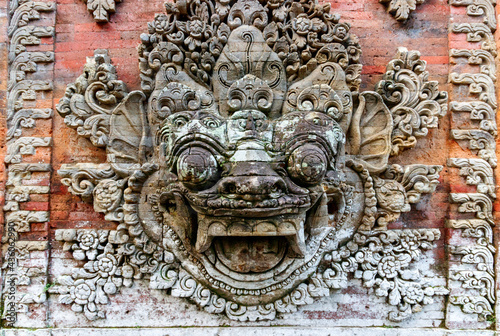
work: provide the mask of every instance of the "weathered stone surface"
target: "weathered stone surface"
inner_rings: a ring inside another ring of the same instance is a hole
[[[126,328],[118,328],[110,330],[91,328],[80,329],[76,328],[68,329],[38,330],[34,331],[22,330],[7,330],[5,336],[29,336],[33,335],[50,336],[58,336],[70,334],[77,336],[92,335],[112,336],[118,334],[126,336],[130,335],[139,336],[162,336],[166,334],[174,336],[196,335],[219,336],[233,335],[235,332],[242,336],[259,335],[262,333],[279,336],[284,335],[319,336],[335,334],[341,336],[347,335],[360,336],[369,334],[371,336],[393,336],[391,335],[404,336],[418,334],[424,336],[494,336],[496,332],[492,331],[456,330],[452,331],[446,330],[430,330],[411,328],[400,330],[393,330],[385,328],[358,328],[354,327],[348,328],[306,328],[308,329],[291,327],[273,328],[247,328],[243,327],[237,328],[207,328],[155,328],[153,329],[141,328],[130,329]]]
[[[14,1],[0,4],[0,77],[5,143],[0,149],[5,165],[5,179],[0,178],[0,198],[4,198],[2,328],[14,334],[223,334],[368,334],[490,335],[497,328],[496,191],[496,24],[494,0],[385,1],[386,7],[374,1],[327,2],[238,0],[225,1],[191,0],[174,2],[127,0],[114,9],[115,1],[86,1],[96,20],[83,9],[82,0]],[[139,42],[139,69],[135,54]]]
[[[59,172],[71,192],[94,204],[94,210],[105,213],[106,219],[121,222],[117,230],[100,234],[95,231],[61,231],[58,239],[65,241],[76,259],[86,261],[84,268],[63,279],[51,291],[61,294],[60,300],[93,320],[106,317],[100,306],[123,285],[130,286],[137,277],[150,278],[152,289],[170,289],[173,296],[189,298],[210,313],[225,313],[231,320],[244,321],[273,320],[280,314],[292,312],[335,289],[347,287],[349,272],[363,279],[365,287],[377,287],[377,296],[388,297],[388,303],[399,308],[388,319],[401,322],[437,295],[447,295],[445,287],[431,287],[419,273],[406,270],[441,234],[435,230],[386,231],[388,226],[420,199],[420,194],[434,192],[441,166],[409,165],[389,165],[389,158],[415,146],[418,137],[424,137],[446,112],[447,92],[439,91],[437,82],[430,81],[419,53],[401,48],[374,91],[357,92],[346,76],[349,67],[359,64],[360,48],[348,26],[311,1],[289,7],[284,3],[261,5],[257,0],[240,0],[227,5],[228,15],[222,15],[216,1],[209,6],[194,2],[168,4],[166,14],[157,14],[139,48],[143,90],[127,93],[105,51],[97,50],[94,57],[88,59],[84,73],[67,90],[57,109],[69,126],[76,127],[79,135],[89,138],[95,146],[106,147],[108,167],[93,164],[63,165]],[[411,241],[416,250],[410,251],[402,241]],[[380,246],[371,252],[368,246]]]

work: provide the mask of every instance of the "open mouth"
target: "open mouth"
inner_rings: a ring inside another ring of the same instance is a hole
[[[194,220],[197,224],[195,249],[200,253],[205,252],[212,244],[213,238],[222,237],[285,237],[292,252],[297,256],[304,256],[306,247],[305,243],[304,230],[307,214],[321,196],[321,190],[310,191],[306,194],[286,194],[282,192],[264,193],[227,194],[191,192],[170,184],[169,191],[165,190],[161,198],[165,201],[174,199],[173,194],[182,195],[186,206],[192,209],[192,214],[196,213]]]
[[[186,196],[193,210],[197,213],[198,221],[196,244],[196,251],[205,252],[211,246],[213,238],[220,237],[285,237],[292,251],[299,256],[303,256],[305,252],[304,226],[306,221],[306,213],[312,206],[319,196],[314,193],[307,195],[269,195],[258,194],[236,195],[232,194],[226,195],[212,195],[208,197],[190,193]]]
[[[303,256],[305,251],[304,227],[306,220],[306,212],[304,211],[298,214],[286,215],[279,215],[271,217],[259,218],[245,218],[229,216],[209,216],[198,213],[198,227],[196,243],[196,249],[200,252],[204,252],[210,247],[212,240],[216,237],[285,237],[288,241],[292,250],[298,255]]]

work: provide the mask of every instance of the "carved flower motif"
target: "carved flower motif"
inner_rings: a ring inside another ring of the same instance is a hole
[[[310,19],[307,14],[302,13],[292,20],[291,25],[292,29],[294,32],[293,43],[297,45],[297,47],[301,49],[305,47],[307,43],[307,38],[317,40],[317,33],[324,29],[325,25],[320,19],[316,18]]]
[[[113,210],[117,206],[121,196],[121,189],[119,186],[117,181],[108,179],[104,179],[98,184],[94,190],[94,202],[97,211],[108,211]]]
[[[97,273],[102,277],[105,278],[112,276],[116,273],[117,267],[117,261],[114,255],[109,253],[105,253],[107,254],[102,254],[98,256],[96,261],[90,262],[88,265],[89,271]]]
[[[89,303],[94,302],[96,296],[95,287],[91,282],[86,282],[82,279],[78,279],[70,289],[70,294],[75,303],[79,305],[85,305]]]
[[[189,35],[184,42],[188,49],[192,51],[197,47],[201,47],[202,40],[207,29],[207,25],[200,17],[194,16],[192,20],[186,23],[186,28]]]
[[[401,264],[399,260],[398,260],[393,256],[387,256],[382,258],[378,265],[378,272],[381,277],[388,278],[393,278],[397,276],[398,272],[401,268]]]
[[[296,18],[292,20],[292,26],[297,34],[302,35],[307,35],[311,29],[313,24],[312,20],[308,18],[309,17],[305,14],[299,14]]]
[[[83,260],[86,258],[89,260],[95,260],[98,253],[98,250],[102,250],[104,248],[101,244],[107,240],[107,236],[108,232],[105,230],[83,230],[77,230],[76,237],[77,244],[74,244],[72,248],[73,250],[73,257],[78,260]]]
[[[168,28],[169,23],[168,16],[164,14],[156,14],[155,17],[153,25],[154,27],[154,32],[159,33],[157,34],[162,34],[166,32]]]
[[[418,251],[419,249],[420,244],[419,243],[415,238],[415,236],[413,235],[408,234],[401,238],[401,247],[406,251],[410,252]]]
[[[424,291],[421,287],[420,285],[413,283],[406,287],[405,293],[404,300],[405,301],[410,304],[415,304],[422,301],[423,300],[425,295]]]
[[[99,244],[99,241],[97,232],[93,230],[88,230],[90,231],[78,231],[77,236],[77,240],[79,243],[79,248],[86,251],[96,249]]]
[[[205,28],[205,26],[204,22],[199,19],[198,19],[188,22],[188,24],[190,35],[196,38],[200,38]]]

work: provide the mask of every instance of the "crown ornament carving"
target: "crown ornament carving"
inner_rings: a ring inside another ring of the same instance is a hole
[[[91,319],[105,318],[103,307],[121,286],[132,286],[135,281],[148,280],[151,288],[166,290],[166,294],[187,298],[210,313],[225,313],[229,318],[242,321],[269,320],[344,287],[355,277],[397,309],[389,313],[390,320],[401,321],[431,302],[435,295],[447,295],[447,289],[434,285],[410,265],[439,238],[439,229],[388,230],[387,225],[420,200],[421,194],[434,192],[442,166],[413,163],[405,166],[390,163],[391,158],[412,147],[438,125],[438,119],[446,113],[447,95],[431,80],[419,53],[401,48],[374,91],[359,92],[361,48],[349,25],[330,12],[330,7],[313,1],[203,0],[184,0],[166,4],[166,13],[157,14],[142,37],[139,52],[141,91],[127,92],[125,84],[118,79],[107,52],[99,49],[88,61],[82,74],[66,91],[57,108],[65,123],[107,153],[107,163],[65,165],[58,171],[69,191],[89,202],[109,220],[118,222],[117,230],[57,230],[57,237],[84,265],[70,276],[62,277],[53,291],[60,293],[60,300]]]

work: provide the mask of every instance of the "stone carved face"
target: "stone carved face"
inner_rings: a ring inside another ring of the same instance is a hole
[[[425,192],[433,192],[441,167],[414,165],[404,167],[388,164],[389,157],[415,145],[416,137],[427,133],[427,128],[435,127],[446,106],[446,94],[438,91],[437,82],[430,82],[417,52],[400,51],[374,92],[359,92],[360,50],[355,37],[349,33],[349,26],[328,13],[330,9],[313,1],[292,2],[270,1],[264,6],[258,0],[218,1],[186,1],[167,5],[167,15],[159,14],[149,26],[149,34],[141,35],[140,60],[142,91],[126,93],[105,53],[99,51],[87,64],[85,72],[68,89],[57,109],[67,123],[97,146],[106,147],[107,163],[101,166],[85,164],[74,167],[65,166],[59,172],[72,192],[94,202],[94,210],[105,213],[106,219],[119,222],[118,228],[106,238],[118,251],[122,274],[129,284],[131,278],[149,277],[153,288],[172,288],[172,295],[191,298],[210,312],[225,312],[231,318],[242,320],[271,319],[280,313],[293,311],[297,305],[309,303],[312,297],[328,295],[329,289],[345,286],[348,272],[356,271],[358,262],[350,255],[378,229],[382,231]],[[397,264],[388,264],[379,274],[392,275]],[[82,249],[79,254],[94,255],[96,247]]]
[[[336,209],[342,208],[341,182],[345,179],[343,170],[345,133],[339,123],[352,114],[352,98],[346,83],[344,70],[337,63],[325,62],[308,77],[291,85],[287,81],[285,66],[276,53],[267,46],[261,31],[253,26],[244,25],[232,31],[215,67],[212,90],[194,90],[191,81],[170,82],[163,86],[157,85],[150,100],[149,111],[151,118],[159,120],[155,129],[155,156],[160,168],[150,179],[143,193],[145,204],[141,206],[143,218],[157,208],[157,215],[153,223],[145,222],[145,229],[151,231],[151,225],[159,233],[163,224],[172,228],[191,255],[203,259],[221,275],[237,274],[241,279],[270,277],[264,273],[291,263],[303,263],[318,249],[307,242],[335,225]],[[165,73],[178,76],[180,70],[166,68]]]

